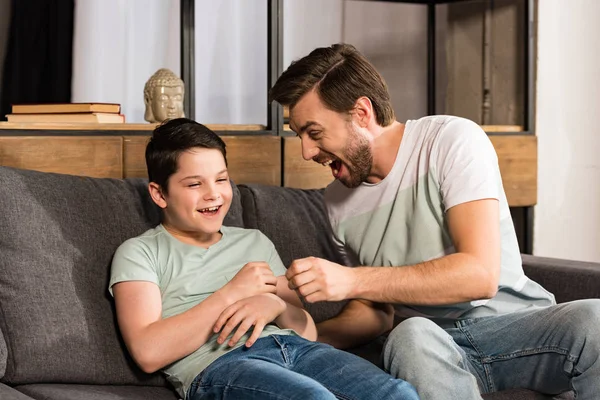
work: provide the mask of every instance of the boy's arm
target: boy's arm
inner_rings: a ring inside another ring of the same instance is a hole
[[[277,280],[277,294],[271,294],[254,296],[240,300],[225,309],[220,316],[214,326],[214,332],[220,332],[217,343],[224,343],[225,339],[235,330],[234,334],[228,343],[229,347],[235,345],[239,340],[249,329],[253,327],[253,332],[245,343],[247,347],[252,346],[259,336],[266,324],[272,321],[279,327],[285,329],[291,329],[306,339],[313,341],[317,340],[317,331],[314,321],[308,312],[304,310],[301,302],[296,293],[289,289],[285,276],[279,276]]]
[[[249,263],[241,269],[231,281],[199,304],[185,312],[162,320],[162,305],[159,287],[155,283],[143,281],[127,281],[114,284],[112,288],[115,300],[119,328],[130,353],[142,370],[148,373],[154,372],[167,365],[188,355],[203,345],[214,334],[212,327],[224,309],[241,299],[261,293],[274,293],[276,279],[264,263]]]
[[[312,341],[317,340],[317,329],[313,320],[309,313],[305,310],[301,301],[295,291],[289,289],[288,282],[284,275],[277,277],[277,290],[276,294],[287,303],[287,308],[275,321],[280,328],[292,329],[300,335],[305,338]]]
[[[142,281],[128,281],[118,283],[113,286],[119,328],[129,351],[133,358],[144,372],[151,373],[190,354],[206,343],[212,334],[210,321],[216,321],[222,310],[231,304],[232,299],[218,290],[201,303],[185,312],[165,319],[161,318],[162,310],[161,297],[159,287],[154,283]]]

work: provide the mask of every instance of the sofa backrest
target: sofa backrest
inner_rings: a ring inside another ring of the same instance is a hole
[[[307,190],[261,185],[239,185],[242,200],[244,224],[246,228],[258,229],[272,240],[284,264],[287,268],[293,260],[311,256],[323,258],[338,263],[343,263],[342,258],[331,238],[329,225],[324,204],[324,190]],[[312,303],[305,306],[316,322],[330,318],[338,314],[347,302]]]
[[[115,250],[126,239],[140,234],[159,222],[159,211],[148,195],[146,181],[141,179],[103,179],[54,174],[0,167],[0,331],[7,346],[5,353],[0,338],[0,373],[6,367],[1,381],[12,385],[42,382],[82,383],[93,384],[164,385],[165,381],[159,374],[147,375],[133,364],[118,333],[112,299],[107,290],[111,260]],[[234,201],[226,221],[228,225],[243,226],[239,191],[234,186]]]
[[[0,167],[0,381],[13,385],[43,382],[138,385],[164,385],[165,381],[159,374],[147,375],[134,365],[119,334],[114,311],[114,303],[107,290],[111,260],[115,250],[126,239],[140,234],[159,222],[160,214],[147,192],[147,181],[143,179],[115,179],[82,177]],[[260,185],[234,186],[233,202],[225,221],[226,225],[260,229],[273,241],[286,267],[295,259],[314,256],[342,262],[330,239],[323,201],[323,190],[302,190]],[[307,304],[308,310],[317,321],[337,315],[345,302]]]

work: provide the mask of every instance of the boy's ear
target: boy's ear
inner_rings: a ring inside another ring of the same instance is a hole
[[[148,188],[150,195],[152,199],[159,207],[163,209],[167,207],[167,203],[160,186],[154,182],[150,182],[148,186]]]

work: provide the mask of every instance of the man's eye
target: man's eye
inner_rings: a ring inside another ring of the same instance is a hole
[[[318,138],[320,136],[321,132],[319,131],[311,131],[308,133],[309,135],[313,140]]]

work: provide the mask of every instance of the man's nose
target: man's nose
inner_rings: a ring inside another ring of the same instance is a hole
[[[315,143],[310,140],[311,139],[304,137],[306,138],[301,138],[302,150],[302,155],[305,160],[308,161],[314,158],[319,152],[319,150]]]

